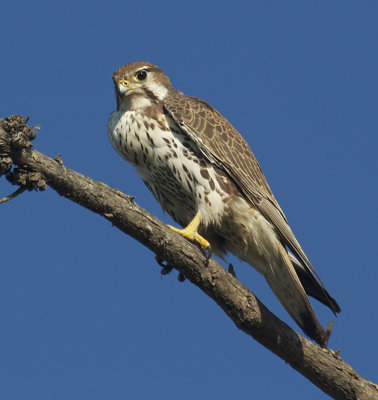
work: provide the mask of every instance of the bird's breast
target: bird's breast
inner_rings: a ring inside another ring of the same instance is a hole
[[[147,117],[142,118],[137,111],[130,111],[122,112],[116,111],[111,114],[108,123],[108,135],[111,143],[117,152],[127,161],[136,166],[148,165],[158,144],[152,137],[152,132],[155,128],[153,122]]]
[[[116,111],[111,114],[108,123],[108,136],[115,150],[127,161],[131,163],[164,209],[180,223],[185,225],[198,211],[202,216],[202,220],[207,224],[219,219],[223,211],[225,202],[230,193],[225,190],[224,178],[196,147],[195,143],[177,126],[173,120],[163,114],[158,118],[153,118],[138,111],[130,111],[122,112]]]

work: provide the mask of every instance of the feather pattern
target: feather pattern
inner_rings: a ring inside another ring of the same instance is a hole
[[[210,243],[215,254],[222,257],[228,251],[245,261],[262,273],[279,300],[305,333],[323,347],[327,347],[328,335],[323,329],[317,319],[306,294],[314,297],[336,312],[341,312],[338,304],[327,292],[293,233],[283,212],[275,198],[251,149],[236,129],[216,110],[200,99],[184,95],[172,87],[168,78],[159,68],[147,62],[136,62],[121,67],[113,75],[116,90],[117,108],[110,116],[108,126],[109,139],[119,154],[132,164],[161,205],[183,229],[179,233],[192,240],[199,234],[206,243]]]
[[[183,95],[176,91],[170,91],[164,100],[164,106],[177,125],[181,127],[196,144],[202,153],[206,156],[208,160],[224,170],[242,192],[248,201],[255,205],[266,218],[272,223],[284,245],[288,247],[306,270],[311,276],[314,283],[319,285],[320,290],[323,291],[325,301],[334,313],[339,312],[340,308],[335,306],[335,302],[329,295],[302,248],[293,233],[283,212],[275,198],[267,182],[259,164],[248,144],[239,133],[219,112],[202,100],[197,98]]]

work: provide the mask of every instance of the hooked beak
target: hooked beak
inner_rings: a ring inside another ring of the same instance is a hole
[[[118,88],[119,92],[122,96],[126,95],[130,92],[135,89],[135,87],[131,85],[129,81],[125,80],[119,80],[118,83]]]

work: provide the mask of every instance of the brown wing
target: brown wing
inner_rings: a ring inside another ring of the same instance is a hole
[[[198,146],[200,150],[209,160],[223,169],[240,189],[244,196],[260,210],[268,220],[272,223],[284,244],[291,250],[308,272],[327,294],[325,289],[307,257],[295,237],[282,210],[273,195],[260,167],[249,146],[236,129],[217,111],[205,102],[196,98],[182,95],[178,92],[171,92],[165,99],[164,104],[167,111],[174,120]],[[335,312],[336,311],[330,300],[327,305]]]

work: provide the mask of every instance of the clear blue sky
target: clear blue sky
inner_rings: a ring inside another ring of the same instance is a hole
[[[363,376],[378,382],[377,197],[377,140],[378,1],[194,1],[43,2],[38,1],[2,2],[0,32],[0,116],[18,113],[31,117],[30,123],[42,126],[34,147],[52,157],[61,152],[64,165],[135,196],[136,202],[166,222],[170,221],[129,166],[119,158],[107,140],[106,121],[115,104],[111,73],[120,66],[133,61],[150,61],[166,71],[174,87],[210,103],[229,119],[250,143],[296,235],[332,295],[339,301],[343,311],[335,322],[330,345]],[[44,193],[29,192],[0,207],[1,227],[0,308],[0,398],[5,400],[44,399],[203,399],[257,398],[326,399],[326,395],[271,353],[236,328],[218,306],[189,282],[178,283],[175,272],[162,278],[152,253],[98,216],[66,200],[49,189]],[[295,325],[260,276],[246,264],[234,261],[237,275],[271,310],[296,329]],[[324,326],[333,315],[321,305],[312,303]],[[3,177],[0,181],[0,198],[14,190]]]

